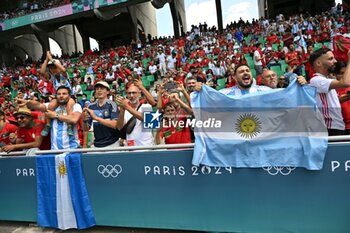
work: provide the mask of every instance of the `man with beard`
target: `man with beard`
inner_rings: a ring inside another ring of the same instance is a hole
[[[117,123],[117,128],[119,129],[126,128],[126,138],[128,145],[133,146],[150,146],[154,145],[154,141],[152,133],[150,130],[143,129],[144,112],[151,112],[153,107],[149,104],[142,104],[140,101],[141,96],[141,92],[140,88],[133,84],[128,87],[126,91],[127,99],[120,96],[117,99],[118,106],[120,107],[120,111]]]
[[[195,78],[191,76],[192,77],[187,77],[185,81],[187,91],[189,94],[193,92],[197,82],[196,78]]]
[[[269,90],[272,88],[265,86],[252,85],[253,83],[253,77],[250,69],[248,65],[244,64],[239,64],[236,68],[234,72],[235,77],[237,84],[238,85],[229,88],[221,89],[220,92],[226,95],[231,96],[229,95],[237,96],[241,96],[246,94],[251,93],[259,92]],[[198,90],[198,84],[195,89],[196,90]]]
[[[285,58],[285,62],[290,66],[294,68],[294,73],[298,74],[296,75],[301,75],[302,71],[301,62],[301,58],[300,54],[296,51],[295,50],[294,44],[291,44],[287,47],[289,48],[289,52],[286,54]]]
[[[67,105],[70,98],[70,91],[69,87],[64,86],[60,86],[56,91],[56,97],[58,106],[54,111],[48,110],[48,104],[43,104],[33,100],[16,99],[19,106],[24,108],[25,104],[29,109],[38,110],[44,112],[48,120],[52,120],[51,135],[51,150],[74,149],[79,147],[80,145],[78,136],[77,125],[79,121],[82,114],[82,109],[80,105],[76,103],[74,105],[71,114],[67,113]],[[67,129],[70,123],[73,127],[73,135],[69,135]]]
[[[252,93],[260,92],[270,90],[275,85],[277,85],[277,82],[273,83],[272,81],[270,86],[266,85],[266,86],[253,85],[253,79],[252,74],[249,67],[245,64],[241,64],[236,67],[236,68],[234,72],[235,77],[237,84],[237,85],[229,88],[221,89],[220,92],[226,95],[231,96],[240,96]],[[298,75],[297,79],[299,84],[303,85],[307,83],[304,77]],[[202,86],[198,83],[194,89],[196,91],[200,91]],[[273,72],[268,74],[276,74],[274,71],[267,70],[263,72]],[[276,81],[277,79],[277,75],[276,76]]]
[[[331,77],[330,74],[334,74],[335,66],[337,62],[331,50],[327,48],[322,48],[317,50],[310,55],[310,63],[313,67],[315,71],[314,77],[310,81],[310,85],[317,87],[317,97],[316,95],[317,104],[324,116],[325,123],[327,127],[329,135],[343,135],[344,133],[345,127],[341,111],[340,103],[335,89],[345,88],[350,87],[350,65],[348,64],[345,70],[343,77],[338,80]],[[348,58],[350,58],[350,51],[347,52]]]

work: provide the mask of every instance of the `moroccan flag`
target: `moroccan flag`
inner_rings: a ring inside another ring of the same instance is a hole
[[[334,36],[333,42],[333,46],[334,50],[333,52],[335,57],[337,60],[338,61],[342,61],[347,62],[348,60],[347,53],[350,48],[350,36],[349,34],[345,34],[343,35],[338,35]]]

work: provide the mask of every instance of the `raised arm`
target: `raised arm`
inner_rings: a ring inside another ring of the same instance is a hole
[[[138,80],[136,81],[135,79],[134,84],[134,85],[138,87],[145,97],[147,101],[151,106],[155,106],[156,104],[156,102],[154,98],[150,92],[143,86],[142,81]]]
[[[25,106],[29,108],[30,109],[39,111],[44,112],[48,111],[46,105],[34,100],[27,100],[16,98],[15,99],[19,107],[25,107]]]

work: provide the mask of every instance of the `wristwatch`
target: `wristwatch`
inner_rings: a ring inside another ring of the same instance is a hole
[[[56,113],[55,118],[58,119],[59,115],[59,113]]]

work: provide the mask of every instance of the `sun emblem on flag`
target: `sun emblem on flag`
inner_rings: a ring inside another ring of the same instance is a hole
[[[256,115],[252,114],[247,114],[245,113],[238,118],[235,124],[235,131],[242,137],[250,139],[257,136],[261,131],[262,128],[261,123],[259,119]]]
[[[63,161],[59,163],[58,168],[59,173],[62,178],[64,176],[67,175],[67,169],[65,164]]]

